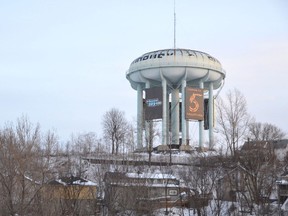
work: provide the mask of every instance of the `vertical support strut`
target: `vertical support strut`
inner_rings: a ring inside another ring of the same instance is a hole
[[[179,144],[179,89],[177,88],[172,90],[171,107],[171,124],[172,140],[172,144]]]
[[[143,148],[143,135],[142,131],[143,123],[143,90],[141,84],[138,84],[137,87],[137,149],[139,149]]]
[[[151,122],[146,120],[145,123],[145,137],[146,149],[150,148],[149,147],[150,142],[151,138],[150,135],[151,137],[150,130],[150,125],[152,124]],[[147,81],[145,85],[146,90],[147,89],[150,88],[150,82]]]
[[[181,120],[182,120],[181,124],[182,128],[182,145],[184,145],[188,144],[187,141],[187,136],[186,125],[187,127],[185,116],[185,110],[186,102],[185,98],[186,94],[185,92],[186,84],[186,79],[183,79],[182,82],[181,86],[182,98],[181,111],[182,109],[181,116]]]
[[[170,100],[169,95],[168,85],[167,84],[166,95],[166,99],[167,103],[166,107],[167,113],[166,128],[166,141],[167,145],[170,144],[171,144],[170,135],[169,126],[171,121],[170,116],[169,104]]]
[[[213,122],[214,112],[214,105],[213,88],[213,84],[214,83],[210,82],[209,87],[209,105],[208,103],[209,111],[209,118],[208,116],[209,124],[209,148],[212,149],[214,144],[214,137],[213,132],[214,126]]]
[[[167,145],[168,143],[168,136],[167,132],[168,128],[168,108],[167,110],[169,100],[167,100],[167,82],[165,78],[165,77],[162,76],[162,80],[163,94],[163,112],[162,129],[162,145]]]
[[[204,139],[204,123],[203,121],[199,121],[199,147],[201,148],[203,147]],[[199,86],[201,90],[202,88],[203,90],[204,86],[202,79],[199,83]]]

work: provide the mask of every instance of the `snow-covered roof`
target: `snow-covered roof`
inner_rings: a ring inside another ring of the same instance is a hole
[[[54,180],[49,182],[49,184],[60,184],[65,186],[69,185],[73,185],[90,186],[97,186],[97,184],[91,181],[84,179],[80,177],[70,176],[72,177],[64,177],[57,179]]]
[[[156,173],[126,173],[126,176],[129,178],[135,178],[152,179],[176,179],[176,177],[170,174]]]
[[[288,180],[284,179],[279,179],[281,180],[277,180],[276,183],[279,184],[284,185],[288,185]]]
[[[105,175],[104,181],[109,184],[113,185],[126,186],[139,186],[160,187],[179,187],[181,181],[174,176],[170,174],[166,174],[159,172],[150,173],[132,172],[128,173],[114,172],[107,172]]]

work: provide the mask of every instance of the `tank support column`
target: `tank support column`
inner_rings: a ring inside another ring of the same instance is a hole
[[[168,143],[168,138],[167,133],[168,127],[168,111],[167,106],[168,108],[167,91],[167,82],[164,76],[163,77],[161,73],[162,82],[163,94],[163,111],[162,128],[162,145],[167,145]]]
[[[148,148],[152,147],[153,149],[153,146],[149,146],[153,143],[151,143],[152,141],[152,134],[150,134],[152,125],[154,123],[150,122],[153,120],[147,121],[146,119],[145,124],[145,138],[146,148],[148,151],[152,150]],[[146,82],[145,87],[146,89],[150,88],[150,83],[148,82]]]
[[[203,147],[204,139],[204,123],[203,121],[199,121],[199,147],[201,148]],[[199,84],[200,89],[203,89],[204,87],[203,81],[200,81]]]
[[[181,88],[182,96],[181,113],[181,117],[182,123],[181,121],[182,131],[182,145],[184,145],[188,144],[187,139],[186,126],[187,126],[186,122],[185,113],[185,107],[186,103],[185,96],[186,96],[185,92],[186,84],[186,80],[184,79],[183,78]]]
[[[213,88],[213,84],[211,81],[209,84],[209,105],[208,103],[209,111],[209,147],[211,150],[214,144],[214,140],[213,131],[214,127],[213,123],[214,111],[214,105]]]
[[[143,139],[143,134],[142,130],[143,124],[143,90],[141,84],[138,84],[137,87],[137,149],[139,149],[143,148],[143,143],[142,145]]]
[[[177,88],[172,90],[171,107],[171,124],[172,140],[172,144],[178,144],[179,146],[179,89]]]

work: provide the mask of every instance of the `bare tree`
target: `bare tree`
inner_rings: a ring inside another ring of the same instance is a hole
[[[44,138],[44,142],[42,147],[44,151],[44,155],[47,159],[48,164],[50,161],[51,155],[56,155],[57,153],[59,144],[58,137],[55,132],[54,132],[50,130],[45,134]]]
[[[36,216],[40,205],[33,206],[38,200],[38,192],[40,189],[42,184],[48,176],[49,170],[49,166],[44,159],[40,148],[41,138],[39,123],[35,126],[31,123],[30,123],[26,117],[23,117],[17,121],[15,128],[12,123],[6,125],[0,132],[0,192],[0,203],[1,213],[4,215],[13,215],[17,214],[22,215],[28,215],[28,213],[34,212]]]
[[[274,125],[269,123],[253,122],[249,124],[249,138],[254,141],[275,141],[283,139],[286,135],[286,133],[281,130],[281,129]]]
[[[147,148],[148,153],[149,157],[148,159],[149,163],[149,168],[151,165],[151,160],[153,149],[153,143],[155,139],[155,138],[160,136],[160,133],[158,129],[157,131],[156,123],[152,121],[147,121],[146,131],[147,135],[145,137]]]
[[[72,140],[71,141],[72,145],[79,155],[86,156],[91,155],[96,149],[99,143],[96,133],[90,132],[88,133],[84,133],[80,134],[77,136],[76,137],[72,136]]]
[[[125,139],[126,146],[125,147],[127,152],[132,152],[134,151],[135,143],[135,129],[133,125],[134,124],[128,124],[127,131],[126,141]]]
[[[110,142],[112,150],[111,153],[116,155],[119,153],[119,149],[120,145],[125,143],[125,136],[127,133],[127,126],[128,124],[123,112],[115,108],[110,109],[112,110],[106,112],[103,118],[103,123],[102,121],[103,127],[104,133],[103,133],[106,140]]]
[[[276,159],[275,155],[270,153],[265,149],[258,148],[253,150],[245,151],[240,153],[239,158],[238,164],[242,166],[246,170],[245,174],[245,178],[243,179],[245,183],[245,189],[240,191],[241,197],[246,199],[246,203],[253,203],[258,205],[259,209],[264,209],[264,206],[268,207],[267,206],[269,198],[273,191],[273,187],[275,186],[275,182],[280,169],[280,165]]]
[[[236,89],[228,91],[225,99],[219,98],[217,105],[217,115],[218,129],[220,133],[224,139],[227,144],[227,151],[230,151],[230,155],[234,155],[238,147],[238,143],[241,142],[247,133],[250,120],[250,117],[247,111],[247,105],[246,100],[242,93],[239,90]]]

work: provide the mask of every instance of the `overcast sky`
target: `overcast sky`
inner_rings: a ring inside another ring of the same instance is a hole
[[[27,115],[31,122],[35,123],[39,122],[43,132],[52,129],[56,130],[61,140],[68,140],[71,134],[76,134],[93,131],[102,136],[101,123],[104,113],[114,107],[125,112],[127,119],[131,121],[136,118],[136,92],[131,87],[125,76],[131,62],[144,53],[160,49],[173,48],[174,0],[148,0],[144,1],[130,0],[52,0],[46,1],[42,0],[10,1],[0,0],[0,124],[1,128],[7,121],[15,121],[23,115]],[[194,49],[208,53],[219,60],[226,72],[225,86],[219,95],[224,96],[228,89],[238,88],[247,99],[249,113],[255,117],[257,121],[273,123],[288,133],[288,0],[243,0],[239,1],[223,0],[176,0],[177,23],[176,28],[177,39],[176,46],[180,48]]]

